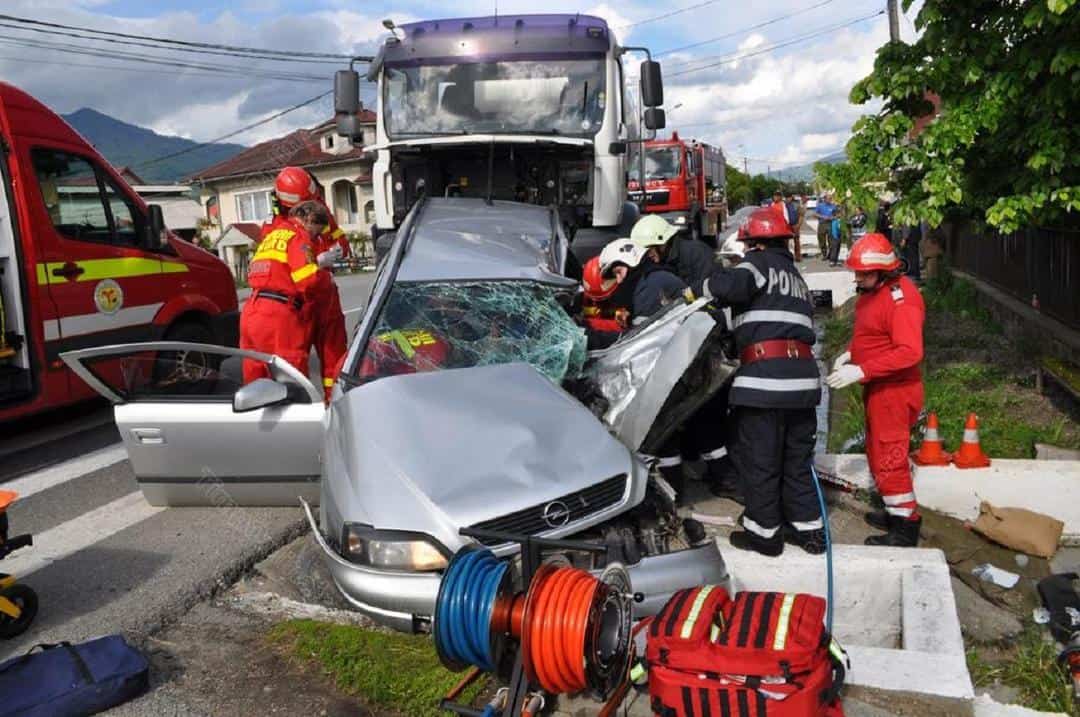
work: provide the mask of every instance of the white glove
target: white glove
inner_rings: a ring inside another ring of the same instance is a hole
[[[844,364],[838,368],[826,378],[826,382],[829,387],[833,389],[840,389],[860,381],[866,376],[863,371],[859,366],[852,364]]]
[[[835,359],[832,365],[832,370],[835,372],[844,365],[849,363],[851,359],[851,355],[850,351],[845,351]]]
[[[330,269],[338,259],[340,259],[343,254],[342,248],[338,245],[336,245],[330,249],[319,254],[316,258],[316,262],[321,269]]]

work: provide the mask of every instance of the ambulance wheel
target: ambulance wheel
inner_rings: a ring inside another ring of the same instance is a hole
[[[195,350],[163,351],[158,353],[154,368],[154,379],[155,383],[173,379],[181,379],[187,382],[197,382],[200,376],[216,371],[220,364],[222,357],[217,354],[210,354]],[[189,343],[214,344],[215,340],[209,328],[195,321],[186,321],[169,328],[163,340]]]
[[[16,584],[3,591],[2,595],[18,606],[22,612],[19,618],[13,618],[0,612],[0,639],[11,639],[26,631],[37,614],[38,606],[38,599],[35,591],[24,585]]]

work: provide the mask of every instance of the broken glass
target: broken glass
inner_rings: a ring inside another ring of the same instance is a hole
[[[366,346],[358,371],[358,378],[367,381],[391,375],[517,362],[527,362],[557,384],[580,373],[586,357],[586,338],[584,330],[575,324],[559,302],[560,290],[537,282],[521,281],[481,281],[477,282],[456,282],[398,283],[392,289]]]

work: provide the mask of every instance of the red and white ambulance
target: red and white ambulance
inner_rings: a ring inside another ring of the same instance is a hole
[[[94,148],[49,108],[13,86],[0,82],[0,422],[97,396],[58,359],[61,352],[80,348],[158,339],[236,345],[238,315],[236,288],[230,271],[217,257],[175,236],[165,228],[160,207],[146,204]]]

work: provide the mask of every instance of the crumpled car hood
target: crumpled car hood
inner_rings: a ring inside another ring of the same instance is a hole
[[[460,544],[457,529],[549,501],[618,475],[632,475],[635,458],[584,406],[527,364],[515,363],[388,377],[355,388],[334,404],[327,448],[328,460],[323,489],[345,513],[343,520],[432,534],[449,546]],[[337,473],[339,461],[345,475]]]

